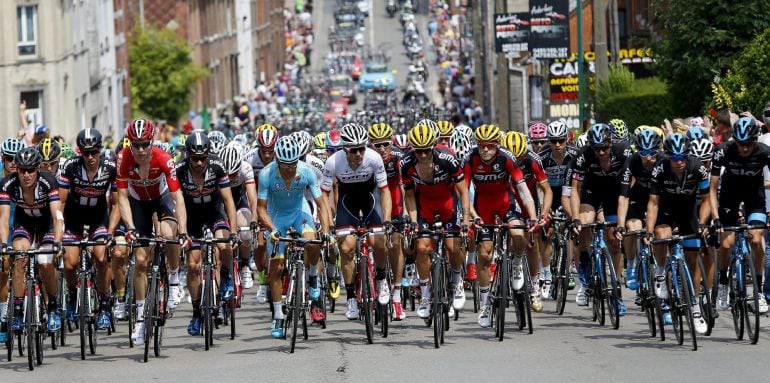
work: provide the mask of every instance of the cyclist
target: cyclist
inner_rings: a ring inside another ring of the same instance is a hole
[[[215,238],[230,238],[230,244],[218,243],[216,247],[215,265],[222,265],[219,269],[222,276],[215,275],[221,282],[215,285],[222,286],[225,296],[233,293],[233,281],[231,273],[232,257],[232,248],[238,241],[238,234],[231,232],[230,228],[237,225],[235,205],[231,191],[229,176],[219,158],[211,156],[211,143],[208,137],[201,132],[194,132],[186,139],[186,159],[177,166],[175,171],[183,194],[186,208],[192,209],[197,213],[190,216],[187,222],[190,235],[194,238],[203,238],[205,227],[212,231]],[[201,261],[201,244],[194,241],[187,255],[187,284],[193,307],[193,316],[187,328],[188,334],[196,336],[201,334],[202,313],[200,309]]]
[[[367,129],[357,124],[351,123],[341,127],[340,136],[344,150],[335,153],[329,157],[325,165],[321,187],[330,204],[333,202],[329,195],[336,180],[338,198],[335,218],[337,230],[355,228],[366,226],[375,231],[391,224],[391,197],[387,181],[387,175],[381,156],[367,146],[369,139]],[[350,320],[358,319],[359,315],[354,282],[356,237],[348,234],[339,243],[343,275],[348,303],[345,315]],[[369,237],[369,243],[374,248],[375,274],[379,302],[384,305],[390,302],[390,290],[386,277],[387,256],[384,235],[376,234]]]
[[[208,133],[208,137],[210,141],[210,150],[212,154],[218,155],[219,153],[224,147],[227,143],[227,138],[223,132],[219,131],[212,131]]]
[[[536,209],[522,170],[517,164],[514,154],[508,150],[500,148],[499,143],[501,132],[495,125],[483,125],[477,129],[475,136],[479,145],[471,151],[464,164],[464,176],[467,183],[472,183],[475,189],[471,213],[476,224],[490,223],[494,224],[496,215],[503,224],[521,225],[525,222],[521,213],[522,206],[516,201],[515,192],[521,193],[523,204],[530,216],[536,216]],[[478,233],[476,238],[478,255],[477,269],[482,310],[478,319],[479,326],[491,327],[491,312],[488,298],[491,277],[490,270],[494,245],[491,230],[484,228],[477,228]],[[522,229],[508,229],[509,236],[513,241],[514,253],[518,256],[524,253],[528,242]],[[507,139],[515,139],[514,134],[509,134]],[[519,276],[519,281],[524,280]],[[513,288],[521,288],[520,285]]]
[[[85,225],[89,227],[89,241],[101,240],[109,241],[115,227],[109,223],[119,221],[120,211],[112,205],[116,199],[108,199],[108,192],[114,192],[116,188],[116,168],[114,162],[108,161],[101,156],[102,136],[97,129],[88,128],[80,131],[77,136],[76,142],[81,155],[72,158],[65,163],[59,176],[59,192],[63,207],[65,233],[63,238],[71,240],[81,240]],[[99,294],[99,313],[96,324],[99,329],[106,329],[110,327],[110,279],[105,246],[93,246],[93,252],[96,268],[96,287]],[[65,251],[64,271],[69,291],[68,313],[72,322],[76,321],[77,283],[77,271],[80,248],[73,246],[66,246]],[[107,228],[112,228],[111,233]]]
[[[406,224],[404,217],[403,200],[403,190],[400,171],[400,164],[403,153],[398,149],[392,147],[393,129],[388,123],[374,123],[368,130],[371,148],[378,152],[382,158],[386,171],[388,188],[390,192],[392,213],[394,229],[391,237],[392,245],[388,252],[394,282],[401,282],[404,269],[403,234]],[[406,318],[401,302],[401,283],[394,283],[394,288],[391,295],[392,309],[392,316],[395,321],[400,321]]]
[[[731,226],[738,224],[739,213],[743,213],[748,225],[761,225],[766,223],[763,168],[770,165],[770,147],[758,142],[759,125],[752,117],[740,117],[733,126],[732,135],[733,140],[722,143],[713,156],[709,198],[714,227],[719,232],[722,225]],[[728,280],[727,271],[728,259],[735,241],[735,234],[731,232],[721,233],[721,245],[718,251],[718,264],[720,268],[718,277],[719,286],[717,303],[722,310],[727,309],[729,304],[727,284]],[[749,230],[751,252],[756,269],[756,281],[761,281],[764,273],[763,267],[764,263],[763,229]],[[767,313],[767,303],[760,289],[756,289],[758,296],[759,313]],[[739,212],[739,206],[743,202],[745,212]]]
[[[428,230],[434,224],[437,214],[447,230],[454,231],[467,228],[470,216],[470,207],[468,187],[464,180],[463,167],[449,150],[437,147],[437,134],[428,124],[419,123],[408,132],[409,144],[413,149],[402,159],[401,174],[405,191],[404,203],[411,220],[412,229]],[[445,242],[451,270],[451,279],[453,300],[449,315],[454,315],[454,310],[462,309],[465,302],[465,294],[462,278],[462,267],[465,260],[458,234],[449,233]],[[429,253],[432,241],[428,235],[421,235],[416,238],[414,251],[420,280],[421,298],[417,314],[421,318],[429,318],[431,298],[428,278],[431,264]],[[458,205],[463,210],[458,212]]]
[[[547,142],[547,125],[542,122],[536,121],[530,124],[527,131],[527,138],[532,148],[532,152],[539,153]]]
[[[673,227],[678,227],[680,236],[698,233],[698,223],[705,224],[709,217],[709,200],[705,198],[698,209],[697,195],[706,195],[709,191],[709,172],[697,157],[689,155],[689,139],[679,133],[674,133],[665,139],[664,149],[668,158],[656,164],[650,179],[650,189],[646,227],[648,233],[655,233],[655,238],[671,238]],[[666,245],[654,245],[653,250],[657,262],[655,288],[657,296],[663,299],[668,299],[668,292],[665,286],[665,266],[668,249]],[[689,239],[682,242],[687,263],[693,283],[697,286],[701,272],[697,264],[700,246],[700,239]],[[707,324],[701,313],[701,309],[697,298],[693,298],[692,308],[694,325],[697,332],[703,335],[707,330]]]
[[[276,160],[268,165],[259,174],[258,201],[258,208],[260,220],[263,226],[270,231],[270,237],[273,242],[292,229],[300,233],[303,238],[312,239],[316,238],[313,220],[304,197],[305,188],[309,188],[313,194],[316,204],[321,211],[325,211],[327,207],[318,185],[315,175],[309,165],[299,161],[300,151],[299,143],[287,136],[279,139],[275,147]],[[273,318],[271,326],[271,335],[275,338],[282,338],[284,334],[283,324],[284,318],[281,297],[283,280],[282,276],[285,264],[284,243],[278,243],[277,249],[271,255],[268,279],[270,284],[271,300],[273,307]],[[306,245],[305,260],[309,274],[308,292],[311,300],[316,301],[320,296],[320,287],[318,283],[317,266],[321,251],[317,245]],[[322,221],[321,230],[325,238],[329,239],[329,223],[326,218],[330,216],[328,212],[318,214]]]
[[[278,139],[278,135],[276,130],[272,125],[266,124],[259,126],[255,143],[256,147],[247,153],[244,160],[251,164],[255,180],[259,178],[259,174],[264,167],[272,162],[274,158],[274,148]],[[265,239],[262,235],[258,235],[257,239],[258,243],[253,254],[249,255],[254,259],[248,263],[253,263],[256,269],[258,286],[257,295],[257,299],[258,303],[267,303],[267,281],[265,257]]]
[[[134,119],[127,128],[127,136],[131,142],[131,147],[122,149],[117,158],[117,197],[122,219],[126,227],[126,239],[131,241],[138,237],[149,237],[153,235],[153,215],[157,214],[160,230],[158,234],[167,240],[179,239],[189,247],[190,242],[187,233],[187,216],[184,200],[171,156],[162,150],[151,146],[155,128],[151,121],[144,119]],[[137,246],[134,251],[136,265],[135,272],[134,294],[138,313],[143,312],[147,285],[147,272],[152,259],[152,252],[145,246]],[[179,286],[179,278],[180,250],[178,245],[166,245],[166,250],[169,275],[169,293],[168,308],[173,311],[179,303],[182,290]],[[145,344],[143,318],[139,317],[132,333],[133,342],[137,345]]]
[[[449,121],[441,120],[436,122],[438,130],[438,144],[443,145],[449,147],[449,141],[455,130],[454,125]]]
[[[627,124],[621,119],[612,119],[608,124],[611,130],[611,136],[612,142],[624,143],[628,143],[629,134]]]
[[[326,140],[327,132],[319,132],[314,136],[313,140],[314,148],[312,152],[315,156],[325,163],[328,156],[326,152]]]
[[[638,151],[627,158],[621,173],[621,186],[618,204],[618,223],[615,232],[617,239],[623,242],[628,262],[627,263],[625,281],[626,287],[632,290],[638,290],[638,280],[636,264],[637,251],[635,238],[630,237],[623,239],[622,235],[626,230],[635,231],[642,229],[645,218],[650,192],[650,181],[653,169],[661,156],[660,149],[663,138],[651,129],[644,129],[639,131],[635,138],[635,145]]]
[[[34,148],[25,148],[18,151],[14,158],[17,171],[4,178],[0,186],[0,238],[7,238],[12,229],[12,248],[19,250],[27,250],[36,242],[42,248],[59,248],[63,233],[63,226],[58,184],[54,175],[39,169],[42,159],[39,152]],[[57,297],[58,290],[56,269],[52,263],[53,254],[36,255],[43,286],[48,296],[48,331],[55,332],[61,328],[61,319],[59,315]],[[11,324],[13,331],[19,333],[23,327],[26,264],[28,260],[25,256],[14,260],[12,290],[13,296],[13,319]],[[16,204],[13,228],[8,226],[11,202]],[[6,247],[7,243],[1,243],[0,247]]]
[[[15,138],[9,138],[3,141],[1,150],[2,154],[2,179],[8,177],[16,172],[16,166],[14,162],[14,158],[17,153],[26,146],[23,141]],[[10,266],[9,264],[0,264],[0,343],[7,341],[7,324],[5,320],[7,308],[7,301],[1,297],[8,297],[8,276],[7,272]],[[15,214],[15,204],[11,202],[9,216],[9,227],[13,227],[13,218]],[[4,237],[0,242],[6,242],[6,238],[10,244],[10,237]]]
[[[126,277],[125,268],[128,261],[128,253],[129,249],[125,240],[126,229],[125,225],[118,214],[118,221],[113,223],[111,215],[108,229],[108,233],[113,233],[114,244],[111,255],[112,257],[110,264],[111,268],[111,274],[115,285],[116,299],[113,313],[115,320],[122,320],[126,319],[126,301],[125,297],[126,281]],[[116,145],[115,151],[118,155],[124,148],[130,147],[131,141],[126,137]],[[116,204],[117,198],[110,197]],[[119,211],[119,206],[114,206],[115,209]]]
[[[41,155],[42,159],[40,169],[46,171],[55,176],[59,176],[59,159],[61,152],[60,144],[57,141],[50,138],[45,138],[38,144],[37,148]]]
[[[571,225],[574,229],[579,230],[581,224],[589,224],[594,222],[598,213],[602,209],[605,221],[617,221],[617,205],[619,200],[621,171],[626,160],[630,155],[630,150],[625,143],[612,143],[610,128],[607,124],[594,124],[587,133],[588,144],[579,151],[573,165],[572,172],[571,202],[573,217]],[[580,241],[580,256],[576,263],[581,283],[576,298],[576,303],[580,306],[587,306],[587,301],[585,291],[587,285],[585,270],[589,267],[588,252],[592,242],[589,230],[582,230]],[[620,275],[620,270],[622,266],[619,242],[614,235],[614,231],[611,227],[606,233],[606,239],[616,270],[616,275]],[[626,307],[621,299],[618,310],[621,315],[625,315]]]

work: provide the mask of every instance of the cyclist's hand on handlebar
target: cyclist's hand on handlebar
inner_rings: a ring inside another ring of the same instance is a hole
[[[391,234],[393,231],[393,225],[391,221],[384,221],[383,224],[384,229],[386,234]]]
[[[705,224],[700,224],[699,227],[699,233],[703,236],[705,237],[708,236],[709,232],[709,225]]]
[[[478,226],[483,224],[484,223],[481,217],[476,216],[473,221],[473,225]]]
[[[276,229],[273,229],[270,234],[270,238],[272,242],[277,242],[281,235],[280,231]]]
[[[139,236],[137,231],[135,230],[137,229],[130,229],[126,231],[125,237],[126,241],[131,242],[135,242]]]
[[[410,222],[409,227],[411,232],[415,232],[419,230],[419,226],[417,222]]]
[[[192,241],[190,237],[189,237],[187,233],[179,233],[177,237],[179,242],[180,246],[186,249],[189,249],[192,245]]]
[[[112,246],[114,243],[114,237],[113,235],[108,233],[104,238],[105,246]]]
[[[255,221],[251,221],[249,226],[250,230],[258,230],[259,228],[258,223]]]
[[[575,235],[579,235],[580,233],[581,228],[582,224],[580,220],[576,218],[570,221],[569,226],[569,227]]]
[[[229,237],[229,240],[232,247],[237,247],[240,243],[241,242],[240,237],[237,233],[231,233]]]
[[[537,222],[539,226],[544,228],[547,227],[550,221],[549,217],[546,215],[540,215],[542,216],[538,217],[538,222]]]
[[[623,240],[623,236],[626,232],[626,228],[621,226],[617,226],[614,231],[615,237],[617,240]]]
[[[533,233],[537,231],[539,229],[539,225],[537,221],[530,219],[528,219],[527,222],[528,229],[526,230],[530,233]]]
[[[652,239],[654,238],[654,234],[651,232],[647,232],[643,238],[644,243],[647,245],[651,244]]]
[[[331,245],[332,245],[336,244],[337,241],[335,236],[329,233],[327,233],[322,235],[322,239],[327,243]]]
[[[723,225],[719,219],[714,219],[712,222],[712,226],[716,233],[720,233],[720,235],[723,231]]]

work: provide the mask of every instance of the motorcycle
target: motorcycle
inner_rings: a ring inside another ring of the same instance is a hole
[[[397,11],[397,7],[395,3],[395,0],[388,0],[387,4],[386,5],[386,10],[389,16],[389,17],[393,18],[395,14]]]

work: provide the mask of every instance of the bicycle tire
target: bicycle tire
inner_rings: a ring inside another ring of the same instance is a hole
[[[36,343],[35,347],[36,365],[41,366],[43,362],[44,350],[43,343],[44,345],[44,339],[46,335],[46,331],[37,331],[35,335],[35,341]]]
[[[508,260],[508,254],[504,254],[499,260],[495,272],[496,295],[495,298],[495,334],[499,341],[503,341],[505,328],[505,311],[510,292],[509,287],[509,277],[508,273],[509,269]]]
[[[148,362],[149,356],[150,345],[153,334],[155,321],[155,313],[157,306],[157,276],[153,273],[150,279],[150,283],[147,296],[145,301],[143,317],[144,331],[144,350],[143,359],[145,363]]]
[[[76,309],[78,313],[78,324],[80,340],[80,352],[81,360],[85,360],[86,356],[86,348],[88,332],[87,325],[87,318],[86,307],[88,307],[89,301],[87,297],[87,280],[84,272],[79,272],[79,283],[77,292],[78,296],[78,304]]]
[[[293,353],[295,349],[298,326],[301,319],[300,316],[302,295],[304,292],[301,287],[304,280],[304,267],[299,267],[295,266],[290,276],[290,279],[294,286],[291,298],[292,305],[290,309],[292,312],[292,316],[290,346],[290,353]]]
[[[652,287],[649,293],[651,297],[650,302],[654,305],[654,309],[656,314],[656,318],[658,323],[658,330],[660,337],[660,341],[665,341],[664,321],[663,314],[663,300],[659,298],[656,292],[654,287]],[[652,284],[647,286],[654,286],[656,276],[655,271],[655,266],[654,259],[651,254],[648,262],[647,269],[648,282]]]
[[[728,281],[729,295],[730,309],[732,316],[736,338],[738,340],[743,340],[744,334],[744,323],[745,325],[743,306],[740,302],[745,299],[745,291],[739,288],[738,273],[737,268],[742,267],[738,262],[731,261],[728,273]]]
[[[23,333],[21,333],[17,335],[18,348],[18,353],[21,358],[25,355],[25,351],[27,347],[26,343],[27,345],[26,338],[27,340],[26,334],[22,332]]]
[[[558,255],[557,262],[556,273],[553,273],[555,280],[553,285],[556,290],[556,294],[555,298],[556,302],[556,315],[563,315],[566,305],[570,273],[567,263],[567,248],[561,245],[560,241],[556,240],[554,243],[558,248],[558,252],[553,253]]]
[[[605,264],[604,269],[605,286],[604,295],[606,301],[606,305],[610,320],[613,329],[618,329],[620,324],[620,314],[619,316],[621,298],[620,297],[620,288],[612,259],[606,251],[602,253]],[[609,274],[609,280],[606,279]]]
[[[34,371],[35,355],[35,341],[34,337],[37,330],[37,318],[35,318],[35,303],[36,298],[34,293],[35,287],[34,282],[28,280],[27,285],[25,322],[27,355],[28,359],[28,366],[30,371]]]
[[[368,265],[368,258],[360,258],[362,259],[359,263],[359,272],[361,276],[361,309],[364,313],[365,330],[368,345],[373,343],[374,322],[373,313],[373,301],[372,299],[373,289],[371,277]]]
[[[676,272],[667,267],[666,276],[669,306],[672,319],[672,326],[675,336],[678,345],[682,345],[684,341],[684,334],[683,311],[681,299],[679,295],[681,288],[679,285],[679,279],[675,277]],[[675,263],[673,267],[677,267]],[[674,288],[674,284],[678,285]]]
[[[531,283],[525,281],[523,289],[524,293],[523,295],[524,299],[523,301],[524,305],[524,319],[525,325],[527,328],[528,335],[533,333],[532,312],[532,303],[531,299],[532,289]],[[525,258],[523,264],[524,276],[531,275],[529,268],[528,263]]]
[[[7,361],[9,362],[13,361],[14,343],[14,339],[15,339],[17,335],[13,332],[10,325],[7,325],[8,337],[8,338],[5,344],[6,348],[7,357]],[[10,324],[10,321],[6,322]]]
[[[645,313],[650,334],[650,337],[656,337],[657,333],[656,313],[654,299],[651,295],[655,292],[651,293],[650,284],[649,266],[646,259],[639,259],[636,267],[639,280],[639,285],[637,291],[641,304],[641,308]]]
[[[745,263],[743,277],[744,279],[742,283],[745,297],[743,301],[743,307],[745,322],[746,333],[751,344],[757,344],[759,337],[760,313],[758,309],[758,298],[761,293],[761,281],[757,281],[755,268],[751,254],[746,254],[743,259]]]
[[[470,282],[470,289],[472,294],[473,302],[473,311],[474,313],[478,313],[479,309],[481,309],[480,295],[480,289],[478,280],[475,280]]]
[[[686,323],[690,331],[690,335],[692,340],[692,350],[697,352],[697,336],[694,323],[692,304],[693,300],[694,292],[692,288],[693,285],[689,271],[683,259],[679,259],[677,262],[679,282],[681,286],[682,296],[686,317]]]
[[[588,281],[590,285],[587,291],[588,299],[590,298],[591,302],[592,312],[592,321],[595,322],[599,321],[600,311],[600,305],[597,293],[596,294],[597,286],[597,282],[595,274],[596,267],[595,263],[595,259],[592,254],[589,256],[590,260],[590,274],[583,277]]]
[[[128,319],[128,328],[129,348],[133,348],[134,344],[132,334],[136,325],[137,311],[134,299],[135,295],[134,292],[133,267],[131,261],[129,260],[126,270],[126,286],[125,295],[126,315]]]
[[[203,288],[202,305],[201,310],[203,317],[204,350],[207,351],[211,348],[211,339],[210,335],[213,330],[213,322],[212,317],[213,309],[212,305],[213,285],[213,273],[210,265],[205,265],[203,268]]]
[[[707,331],[703,334],[706,336],[710,336],[712,332],[715,322],[714,307],[711,298],[711,294],[708,293],[706,282],[708,277],[703,263],[702,257],[698,257],[697,261],[697,265],[701,273],[700,272],[701,277],[699,293],[699,303],[701,307],[701,311],[707,324]]]
[[[443,273],[440,264],[441,260],[439,258],[438,262],[432,261],[431,268],[432,293],[433,297],[432,301],[431,314],[433,321],[434,344],[434,348],[439,348],[441,343],[441,336],[444,329],[443,320],[443,312],[442,302],[443,296],[442,292],[444,288]],[[439,257],[437,254],[432,252],[430,256],[432,260]]]
[[[389,317],[390,315],[389,304],[381,305],[383,304],[379,304],[381,334],[383,338],[387,338],[389,329]]]
[[[66,346],[66,339],[67,327],[64,323],[68,323],[66,305],[67,300],[68,302],[68,289],[65,276],[63,272],[59,272],[58,297],[58,303],[59,301],[58,309],[62,324],[58,333],[58,340],[56,336],[52,337],[52,349],[55,350],[60,346]]]

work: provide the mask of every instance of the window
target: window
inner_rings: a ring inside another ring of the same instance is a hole
[[[43,109],[43,91],[39,90],[33,91],[24,91],[20,92],[20,100],[26,103],[26,110],[25,114],[28,121],[31,126],[35,126],[43,122],[43,117],[42,113]]]
[[[19,6],[17,9],[17,44],[19,56],[33,56],[37,55],[37,6]]]

